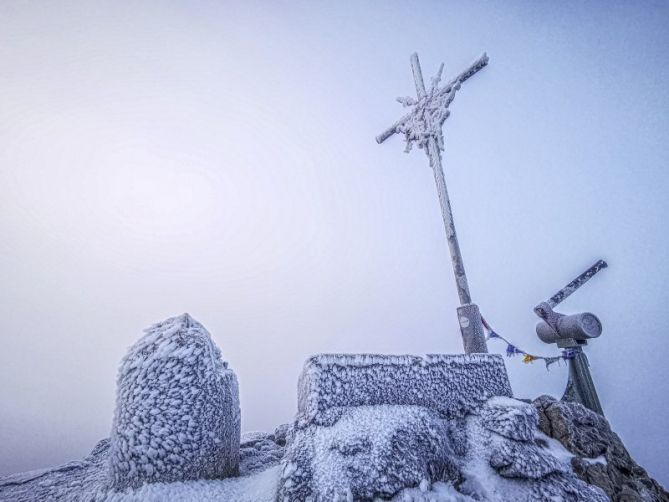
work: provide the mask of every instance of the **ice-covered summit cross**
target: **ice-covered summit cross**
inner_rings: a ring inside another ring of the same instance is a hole
[[[426,152],[434,174],[454,272],[458,294],[461,305],[457,310],[464,346],[466,353],[487,352],[480,313],[478,308],[472,301],[454,224],[452,212],[441,162],[441,152],[445,148],[442,129],[443,124],[450,114],[449,107],[462,83],[488,64],[488,58],[485,53],[464,71],[446,85],[440,87],[443,63],[433,79],[429,92],[426,90],[417,53],[411,55],[411,63],[417,95],[417,99],[409,97],[397,98],[405,106],[413,109],[376,138],[377,143],[381,143],[397,132],[404,134],[406,143],[406,152],[410,151],[414,143]]]

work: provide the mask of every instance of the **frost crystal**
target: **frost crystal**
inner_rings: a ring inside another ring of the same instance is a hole
[[[284,454],[284,450],[285,440],[277,439],[275,435],[262,432],[246,432],[242,437],[240,447],[240,475],[244,476],[258,472],[278,464]]]
[[[483,426],[490,430],[508,438],[518,440],[532,440],[537,429],[538,425],[538,413],[533,405],[519,401],[514,400],[501,397],[496,397],[489,400],[481,410],[481,422]]]
[[[397,101],[407,108],[412,108],[410,112],[383,133],[377,137],[376,141],[380,143],[396,132],[404,135],[406,144],[406,152],[410,151],[415,143],[419,148],[427,150],[429,140],[434,139],[439,150],[444,151],[444,141],[442,129],[443,124],[450,114],[449,107],[462,83],[488,64],[488,57],[484,52],[474,63],[444,86],[439,88],[444,65],[441,65],[436,75],[432,78],[430,90],[421,89],[417,99],[410,97],[398,97]],[[422,87],[422,74],[419,79]]]
[[[185,313],[152,326],[132,348],[122,362],[118,377],[117,402],[111,437],[110,465],[114,488],[136,487],[146,482],[167,482],[194,479],[222,478],[237,475],[239,467],[240,415],[237,378],[222,360],[220,352],[204,327]]]
[[[288,446],[283,465],[278,501],[287,502],[310,500],[372,500],[378,497],[389,498],[407,486],[427,486],[432,479],[458,480],[458,470],[451,458],[453,454],[446,424],[434,411],[418,406],[400,406],[380,405],[347,408],[333,426],[311,425],[297,431],[294,441]]]

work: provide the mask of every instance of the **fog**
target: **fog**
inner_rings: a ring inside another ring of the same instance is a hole
[[[268,430],[291,420],[296,410],[296,380],[306,357],[319,352],[454,353],[463,351],[455,313],[458,303],[433,177],[422,150],[406,155],[400,136],[378,145],[373,138],[405,112],[394,98],[415,94],[408,55],[419,52],[426,82],[443,60],[449,79],[487,50],[491,63],[461,87],[445,126],[444,168],[473,299],[496,330],[529,352],[555,356],[557,349],[536,339],[533,308],[601,257],[611,265],[559,307],[564,312],[592,311],[601,318],[605,333],[586,348],[604,412],[637,461],[667,486],[668,309],[666,305],[669,132],[669,4],[657,2],[183,2],[8,2],[0,3],[0,406],[0,475],[59,464],[82,457],[111,430],[118,362],[146,326],[186,311],[207,327],[240,380],[243,430]],[[566,365],[523,364],[519,357],[505,359],[516,397],[561,396],[567,377]],[[488,349],[503,353],[506,346],[492,339]]]

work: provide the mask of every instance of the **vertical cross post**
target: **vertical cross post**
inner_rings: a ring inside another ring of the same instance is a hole
[[[433,172],[445,228],[456,281],[457,290],[461,305],[471,304],[471,299],[468,283],[454,223],[451,206],[441,161],[441,152],[434,137],[430,136],[427,140],[426,151]],[[411,64],[417,92],[419,99],[425,98],[426,93],[418,56],[415,52],[411,57]],[[432,127],[430,115],[424,116],[428,130]]]
[[[488,63],[485,54],[469,68],[446,86],[439,88],[438,84],[441,76],[441,67],[433,82],[430,91],[426,90],[418,57],[415,52],[410,59],[418,99],[406,98],[398,99],[407,106],[414,106],[413,111],[377,137],[377,143],[382,142],[396,132],[404,132],[407,143],[407,152],[415,141],[425,151],[433,171],[451,258],[460,305],[457,309],[465,353],[476,353],[487,352],[481,317],[478,307],[472,301],[455,227],[451,206],[441,161],[441,151],[443,147],[443,137],[441,128],[449,113],[448,107],[452,101],[456,92],[464,81]]]

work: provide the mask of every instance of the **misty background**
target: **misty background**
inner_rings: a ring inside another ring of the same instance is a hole
[[[405,156],[400,136],[378,146],[373,138],[405,112],[394,97],[415,94],[408,55],[419,52],[426,82],[444,61],[447,81],[487,50],[491,64],[462,86],[445,125],[444,167],[473,298],[498,332],[529,352],[555,356],[558,350],[537,340],[533,308],[601,257],[611,265],[560,306],[562,312],[592,311],[602,319],[605,333],[586,348],[604,411],[636,460],[665,485],[669,484],[667,421],[667,322],[669,145],[668,4],[664,2],[385,2],[67,1],[52,3],[6,0],[0,8],[0,475],[54,465],[85,456],[111,429],[118,362],[146,326],[187,311],[206,326],[240,379],[243,430],[272,430],[295,414],[297,378],[306,357],[319,352],[450,353],[463,351],[455,313],[458,303],[433,177],[422,150]],[[516,397],[562,396],[567,376],[566,365],[523,364],[519,357],[505,360]],[[491,339],[491,352],[504,352],[505,344]]]

